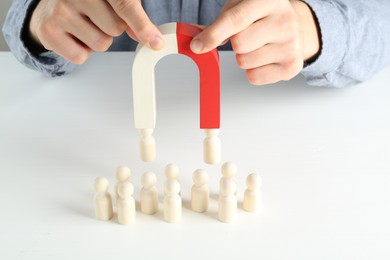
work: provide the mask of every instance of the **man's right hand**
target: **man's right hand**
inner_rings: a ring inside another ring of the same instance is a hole
[[[118,36],[126,31],[131,38],[153,49],[157,50],[162,48],[164,44],[162,36],[158,29],[150,20],[144,10],[139,0],[41,0],[33,12],[30,22],[29,31],[33,40],[44,48],[54,52],[75,64],[81,64],[85,62],[93,51],[103,52],[109,48],[113,41],[113,36]]]

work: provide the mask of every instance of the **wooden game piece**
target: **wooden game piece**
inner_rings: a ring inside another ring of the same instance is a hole
[[[221,184],[220,189],[220,195],[218,201],[218,216],[220,221],[228,223],[235,222],[237,217],[237,197],[235,196],[236,188],[236,184],[234,181],[230,180],[226,180]]]
[[[229,162],[225,162],[221,167],[221,172],[223,176],[223,178],[229,178],[234,179],[235,176],[237,172],[237,167],[235,163],[228,161]]]
[[[237,171],[237,167],[235,163],[228,161],[229,162],[225,162],[221,167],[221,170],[222,176],[219,183],[220,187],[224,185],[224,182],[229,181],[234,181],[235,183],[235,178]],[[220,193],[221,195],[221,192]]]
[[[132,196],[134,192],[134,190],[133,185],[129,182],[123,182],[118,185],[118,192],[119,196],[117,202],[117,212],[118,222],[123,225],[126,225],[131,224],[135,222],[135,201],[133,197]]]
[[[106,178],[100,177],[99,177],[95,179],[94,184],[94,189],[95,193],[93,201],[94,204],[95,214],[96,219],[101,220],[108,220],[112,218],[113,216],[113,212],[112,199],[110,194],[108,191],[109,186],[109,182]]]
[[[255,173],[251,173],[253,174],[248,175],[246,181],[247,188],[244,193],[243,207],[246,211],[250,212],[254,212],[258,211],[261,205],[262,194],[260,189],[262,181],[261,177],[257,174]]]
[[[141,211],[142,213],[151,215],[156,213],[158,210],[158,192],[156,186],[156,176],[153,172],[149,171],[143,174],[141,178],[141,183],[143,187],[141,190],[140,199]]]
[[[208,181],[208,175],[206,171],[202,169],[198,169],[193,173],[192,177],[194,184],[192,187],[191,192],[191,207],[193,211],[198,212],[205,212],[208,210],[209,204],[209,188],[207,183]]]
[[[178,178],[180,171],[178,165],[173,163],[169,163],[171,164],[166,165],[164,173],[167,179],[178,179]]]
[[[129,181],[129,179],[131,176],[131,170],[126,166],[120,166],[118,167],[117,167],[115,175],[116,179],[115,191],[116,199],[117,200],[119,195],[117,190],[120,183]]]
[[[153,130],[152,128],[148,128],[146,129],[141,129],[139,130],[141,134],[140,145],[140,156],[143,161],[147,162],[154,161],[156,158],[156,144],[155,139],[153,135]]]
[[[219,57],[217,49],[211,51],[203,54],[196,54],[191,51],[190,47],[190,43],[194,36],[199,33],[201,29],[193,25],[182,23],[169,23],[158,26],[164,38],[165,44],[163,48],[157,51],[150,49],[146,46],[139,44],[137,48],[133,64],[132,72],[134,113],[135,127],[138,129],[154,129],[156,120],[155,87],[155,66],[160,59],[171,54],[182,54],[187,56],[193,60],[198,66],[200,79],[200,129],[218,129],[220,126],[220,70]],[[154,156],[149,156],[147,161],[156,159]],[[144,160],[142,156],[143,150],[140,157]]]
[[[221,142],[218,136],[219,130],[220,129],[205,129],[204,131],[206,135],[206,136],[203,143],[203,150],[204,162],[208,164],[215,164],[220,162],[221,156]]]
[[[169,163],[171,164],[166,165],[164,173],[166,177],[167,178],[165,183],[170,180],[178,180],[179,175],[180,171],[178,165],[173,163]],[[180,190],[179,195],[181,195],[181,191]]]
[[[180,185],[178,181],[173,179],[171,180],[167,180],[167,181],[164,186],[164,198],[163,202],[164,214],[164,220],[168,222],[175,223],[180,221],[181,220],[182,212],[182,200],[179,194],[180,190]]]

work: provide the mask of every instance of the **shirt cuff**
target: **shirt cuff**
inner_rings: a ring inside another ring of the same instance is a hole
[[[348,27],[344,18],[343,10],[342,6],[337,6],[338,4],[331,1],[311,0],[305,0],[315,15],[319,24],[321,39],[321,48],[319,56],[312,62],[306,65],[301,72],[306,78],[309,85],[326,86],[333,85],[337,80],[334,76],[330,77],[327,77],[328,74],[336,71],[342,64],[346,52],[347,44]]]

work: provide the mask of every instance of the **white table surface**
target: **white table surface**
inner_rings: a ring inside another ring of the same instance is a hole
[[[238,199],[242,201],[245,179],[250,172],[259,172],[263,179],[263,206],[261,214],[252,214],[239,210],[236,224],[223,224],[216,219],[216,200],[221,164],[210,166],[202,162],[202,147],[203,133],[199,130],[198,77],[196,66],[187,58],[177,55],[166,57],[156,67],[157,91],[157,126],[155,132],[158,159],[152,163],[142,163],[137,154],[138,135],[133,125],[131,75],[132,53],[111,53],[94,55],[86,64],[68,76],[53,80],[25,68],[16,61],[10,53],[2,52],[0,59],[0,259],[298,259],[376,259],[390,259],[390,66],[369,81],[356,87],[341,89],[318,88],[306,85],[301,77],[271,86],[255,87],[247,83],[244,72],[236,67],[234,54],[221,52],[221,121],[222,161],[234,161],[238,166]],[[115,168],[122,164],[130,166],[135,190],[135,199],[139,199],[140,175],[150,169],[158,175],[160,192],[162,187],[164,166],[171,162],[177,163],[181,169],[180,179],[184,206],[182,223],[170,224],[163,221],[161,210],[156,216],[147,216],[137,212],[137,223],[132,226],[120,226],[115,220],[104,222],[94,220],[92,182],[98,175],[110,179],[112,192]],[[189,209],[191,174],[196,168],[204,168],[209,171],[212,197],[210,211],[206,214],[193,213]]]

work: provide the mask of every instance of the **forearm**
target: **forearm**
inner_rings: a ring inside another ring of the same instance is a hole
[[[3,31],[4,37],[10,49],[18,60],[27,67],[41,72],[51,77],[57,77],[68,73],[73,70],[75,66],[52,52],[37,53],[31,44],[31,42],[26,42],[26,38],[23,35],[27,22],[31,8],[36,4],[34,0],[23,1],[19,0],[20,1],[13,1],[12,5],[9,11],[3,27]]]
[[[312,85],[341,87],[358,84],[368,79],[378,71],[390,63],[390,1],[386,0],[371,1],[355,0],[334,0],[330,1],[316,0],[306,0],[305,2],[309,5],[315,14],[319,24],[321,39],[321,49],[318,58],[313,62],[303,69],[302,73],[307,79],[308,83]]]
[[[309,62],[316,59],[319,54],[321,48],[320,47],[321,42],[320,39],[320,33],[316,19],[316,18],[310,8],[305,2],[298,0],[290,0],[291,4],[293,8],[298,16],[299,23],[301,32],[301,36],[303,48],[303,57],[306,62]]]

